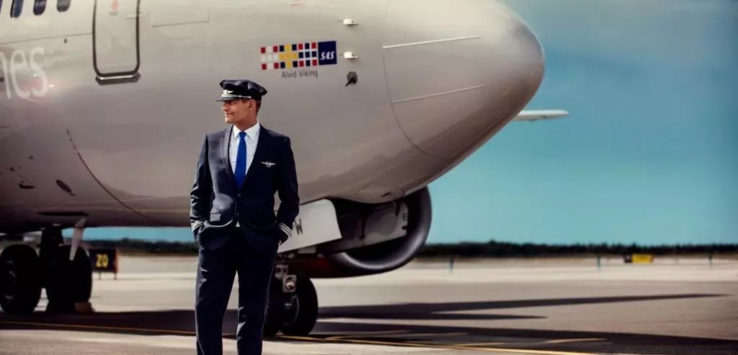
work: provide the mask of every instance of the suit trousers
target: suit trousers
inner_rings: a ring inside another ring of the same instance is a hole
[[[257,355],[262,353],[263,330],[265,322],[267,301],[269,297],[269,286],[271,282],[278,247],[263,253],[258,253],[251,248],[240,232],[233,227],[221,232],[230,234],[227,241],[218,249],[208,250],[200,246],[199,250],[196,291],[195,317],[198,355],[222,354],[222,328],[223,320],[236,272],[238,273],[239,288],[238,301],[237,349],[239,355]]]

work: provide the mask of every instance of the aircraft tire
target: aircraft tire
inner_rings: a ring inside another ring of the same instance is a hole
[[[92,268],[88,254],[82,247],[78,248],[73,261],[68,260],[71,246],[67,245],[63,245],[56,250],[50,268],[48,281],[46,287],[46,291],[49,302],[48,311],[57,312],[75,312],[75,303],[80,302],[88,302],[91,296],[92,284]]]
[[[273,278],[271,281],[267,309],[266,317],[263,335],[265,337],[274,337],[279,331],[282,326],[284,314],[284,294],[282,290],[282,284],[281,280]]]
[[[6,313],[13,314],[25,314],[32,313],[37,305],[41,294],[41,284],[42,284],[39,258],[34,249],[28,245],[22,244],[15,244],[5,248],[0,256],[0,306]]]
[[[317,293],[313,284],[310,279],[306,276],[298,274],[297,279],[295,293],[291,296],[295,298],[292,300],[290,309],[286,309],[284,320],[281,330],[284,335],[309,335],[316,323],[318,314],[318,300]]]

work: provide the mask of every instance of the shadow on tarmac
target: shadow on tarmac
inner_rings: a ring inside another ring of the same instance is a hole
[[[677,294],[673,295],[548,299],[477,302],[421,303],[381,305],[322,307],[319,312],[319,320],[309,337],[277,336],[277,340],[282,339],[342,343],[381,343],[386,345],[411,346],[419,345],[460,350],[465,349],[526,349],[599,353],[672,354],[738,354],[738,341],[717,339],[608,332],[569,331],[476,327],[445,325],[423,325],[378,323],[369,323],[361,321],[370,319],[375,322],[405,320],[481,320],[520,319],[545,319],[545,317],[529,316],[478,314],[449,314],[440,312],[540,307],[544,306],[589,304],[689,298],[718,297],[725,296],[718,294]],[[0,313],[0,329],[45,329],[152,335],[194,335],[194,312],[190,310],[163,310],[138,312],[104,312],[92,314],[52,314],[40,312],[29,315],[11,315]],[[233,339],[237,321],[235,310],[227,312],[224,321],[225,337]],[[332,318],[350,318],[340,322],[325,320]]]
[[[527,308],[547,306],[572,305],[627,302],[689,298],[718,297],[725,296],[720,294],[676,294],[674,295],[659,295],[604,297],[543,299],[500,301],[456,302],[432,303],[411,303],[388,305],[349,306],[341,307],[320,307],[320,317],[329,317],[363,318],[382,319],[406,319],[429,320],[436,319],[440,320],[451,319],[456,320],[493,319],[521,319],[530,318],[535,319],[544,317],[478,314],[458,314],[436,313],[441,312],[484,310],[512,308]]]

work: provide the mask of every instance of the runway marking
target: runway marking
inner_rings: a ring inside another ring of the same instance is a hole
[[[339,335],[323,338],[329,340],[338,340],[350,338],[370,335],[395,334],[400,334],[407,333],[407,330],[392,330],[388,331],[373,331],[355,332],[349,333],[345,335]]]
[[[0,320],[0,324],[27,325],[46,327],[60,328],[83,329],[96,330],[101,329],[110,330],[133,331],[139,332],[162,333],[173,333],[181,335],[196,335],[195,331],[176,330],[168,329],[141,328],[131,327],[108,326],[98,325],[65,324],[58,324],[38,322],[18,321],[10,321]],[[235,333],[224,333],[223,336],[235,336]]]
[[[468,347],[482,346],[499,345],[510,344],[506,342],[482,342],[480,343],[468,343],[456,344],[457,346]]]
[[[496,348],[486,347],[482,348],[472,347],[458,347],[466,350],[479,350],[493,352],[505,352],[526,354],[547,355],[596,355],[596,353],[570,352],[566,351],[556,351],[529,349],[503,348]]]
[[[339,339],[339,342],[378,345],[398,346],[419,347],[447,349],[460,350],[472,350],[490,352],[504,352],[525,354],[548,355],[596,355],[596,353],[573,352],[546,350],[507,348],[479,347],[470,346],[452,345],[430,344],[407,342],[398,342],[371,340],[349,339]],[[282,335],[280,338],[314,341],[318,342],[327,338]]]
[[[506,348],[480,347],[458,345],[426,344],[422,343],[404,342],[352,339],[338,338],[337,342],[380,345],[396,346],[419,347],[435,348],[461,350],[473,350],[491,352],[504,352],[526,354],[551,355],[596,355],[593,353],[571,352],[528,349]],[[94,325],[66,324],[57,324],[38,322],[16,321],[10,321],[0,320],[0,324],[23,325],[28,325],[44,327],[81,329],[96,330],[118,330],[157,333],[170,333],[194,336],[196,332],[190,331],[163,329],[124,327]],[[300,336],[281,335],[280,338],[318,342],[328,340],[327,338]],[[233,334],[224,334],[224,336],[233,336]]]
[[[546,344],[559,344],[568,343],[579,342],[600,341],[604,341],[607,339],[601,338],[581,338],[577,339],[558,339],[550,340],[543,342]]]
[[[576,339],[557,339],[549,340],[541,342],[537,342],[534,344],[559,344],[580,342],[599,341],[604,341],[607,339],[601,338],[580,338]],[[482,342],[480,343],[468,343],[456,344],[456,346],[480,346],[499,345],[512,344],[508,342]],[[528,343],[529,346],[532,343]]]
[[[331,340],[337,340],[360,337],[370,337],[379,335],[394,336],[402,336],[402,335],[415,337],[434,336],[441,336],[464,335],[468,334],[465,332],[457,332],[435,333],[409,333],[405,330],[399,330],[397,331],[380,331],[360,332],[351,334],[334,336],[326,337],[322,339]]]
[[[463,332],[448,332],[444,333],[407,333],[408,336],[416,337],[433,336],[443,336],[462,335],[466,335],[469,333]]]

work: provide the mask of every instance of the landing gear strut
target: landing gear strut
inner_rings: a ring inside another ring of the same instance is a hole
[[[88,302],[91,294],[92,282],[92,271],[89,256],[83,248],[78,248],[72,261],[70,255],[71,245],[62,245],[63,241],[61,234],[61,229],[52,227],[43,230],[40,252],[40,256],[43,267],[44,285],[49,302],[47,308],[48,312],[75,312],[75,304]]]
[[[308,277],[302,274],[288,275],[288,264],[276,264],[275,278],[271,282],[269,303],[267,309],[267,319],[264,330],[264,337],[273,337],[280,329],[284,335],[308,335],[316,324],[318,313],[318,299],[314,285]]]
[[[75,304],[80,303],[87,303],[90,299],[92,287],[92,272],[90,260],[88,255],[81,247],[77,251],[74,260],[70,261],[69,258],[71,246],[67,245],[63,245],[57,249],[51,260],[50,268],[47,271],[46,293],[49,300],[47,311],[54,312],[76,312]]]

